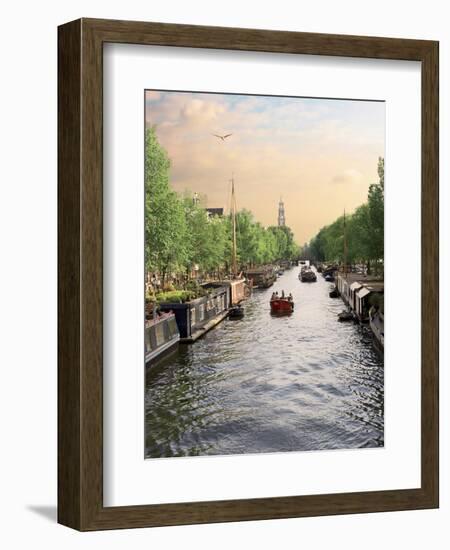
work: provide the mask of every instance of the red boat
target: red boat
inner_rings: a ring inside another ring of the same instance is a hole
[[[276,314],[288,314],[292,313],[294,308],[294,301],[287,298],[276,298],[270,300],[271,313]]]

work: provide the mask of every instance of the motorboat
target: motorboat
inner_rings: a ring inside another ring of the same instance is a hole
[[[348,310],[344,310],[338,314],[338,321],[342,322],[354,320],[354,317],[352,313]]]
[[[332,298],[338,298],[339,296],[339,292],[336,286],[335,285],[329,293],[329,297]]]
[[[244,316],[244,309],[241,305],[237,305],[232,307],[231,307],[228,313],[228,318],[233,320],[242,319]]]
[[[302,282],[315,282],[317,281],[317,277],[315,273],[310,269],[309,268],[305,269],[302,268],[299,278]]]
[[[294,308],[294,303],[292,299],[280,297],[275,297],[270,300],[270,306],[272,314],[289,314],[293,312]]]

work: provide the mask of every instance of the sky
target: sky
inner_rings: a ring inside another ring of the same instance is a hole
[[[175,191],[182,193],[187,190],[207,197],[207,207],[222,207],[229,211],[230,199],[230,178],[234,176],[237,207],[249,209],[264,226],[276,225],[280,197],[285,205],[286,223],[293,231],[298,245],[307,242],[324,226],[332,222],[345,211],[349,213],[366,200],[369,184],[378,182],[377,163],[379,155],[384,157],[385,127],[385,103],[381,102],[323,99],[181,92],[146,91],[146,126],[155,126],[159,142],[167,151],[171,161],[170,184]],[[211,134],[225,135],[229,133],[233,134],[223,142]]]

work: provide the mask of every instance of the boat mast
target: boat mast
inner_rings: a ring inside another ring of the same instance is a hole
[[[232,247],[232,269],[233,279],[236,279],[237,275],[237,260],[236,255],[237,255],[236,232],[236,206],[234,186],[234,177],[233,175],[231,180],[232,186],[232,195],[231,199],[232,217],[232,228],[233,232]]]
[[[344,273],[347,278],[347,244],[346,225],[346,219],[345,208],[344,211],[344,236],[343,234],[344,240]]]

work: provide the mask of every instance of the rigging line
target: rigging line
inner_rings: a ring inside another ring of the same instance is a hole
[[[228,211],[228,215],[231,216],[232,208],[232,184],[231,180],[228,181],[229,185],[228,198],[227,203]]]
[[[239,231],[239,218],[237,214],[238,214],[237,205],[236,197],[236,193],[235,191],[234,198],[234,208],[236,216],[236,233],[240,232]]]

